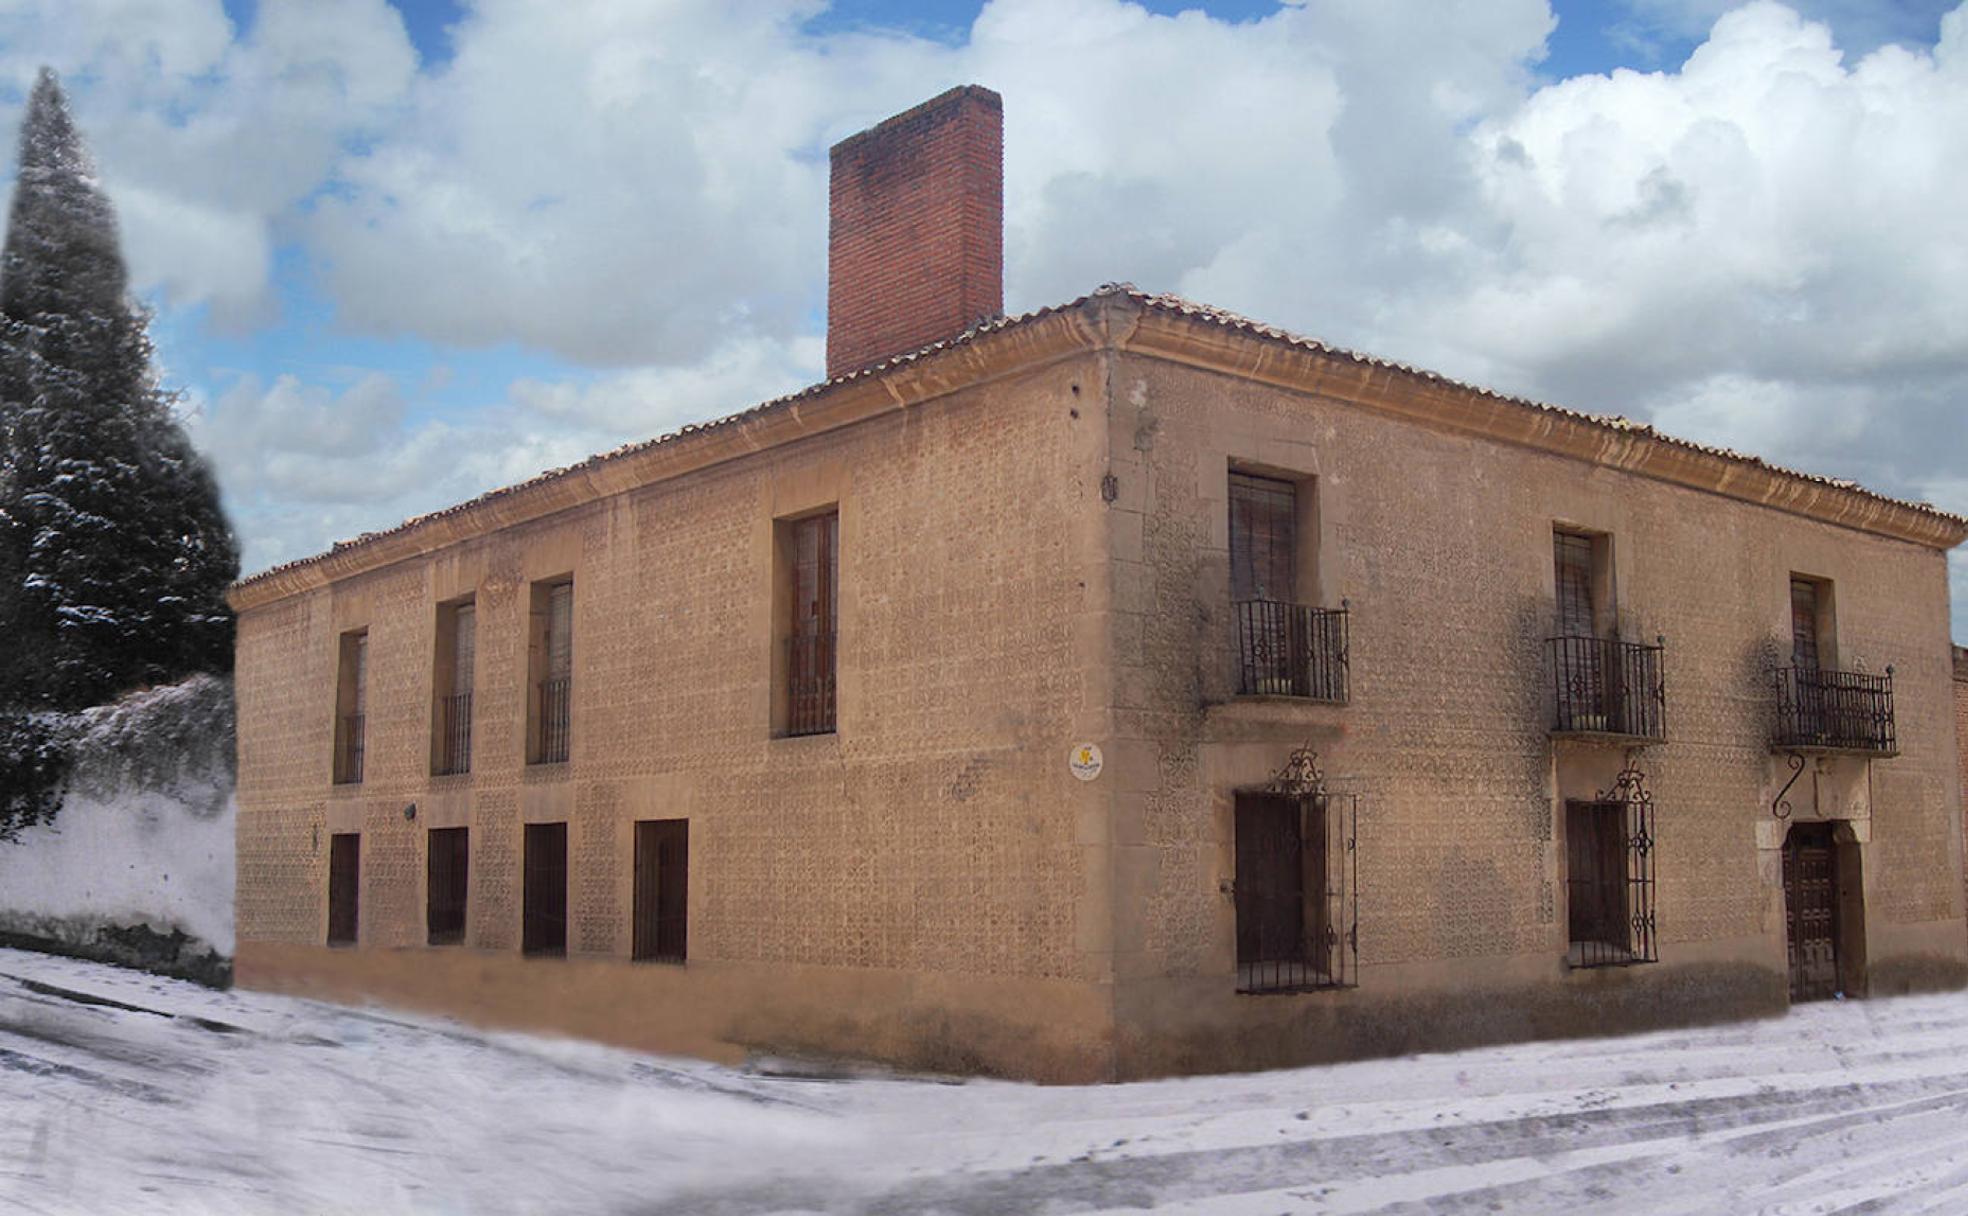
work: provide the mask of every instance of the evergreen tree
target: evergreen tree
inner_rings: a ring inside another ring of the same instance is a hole
[[[230,670],[233,620],[222,596],[238,570],[237,544],[219,506],[215,482],[173,415],[174,397],[160,388],[153,370],[147,313],[130,299],[113,210],[100,189],[54,73],[44,68],[30,98],[20,137],[19,168],[0,267],[0,599],[0,705],[72,709],[103,702],[133,687],[171,681],[193,672]]]

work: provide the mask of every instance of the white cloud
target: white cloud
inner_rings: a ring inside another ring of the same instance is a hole
[[[392,113],[415,75],[416,61],[400,17],[385,0],[332,0],[259,4],[254,26],[239,38],[217,0],[177,0],[167,5],[128,0],[18,0],[0,6],[0,81],[22,94],[42,63],[62,72],[80,123],[123,220],[125,250],[135,287],[178,304],[207,305],[222,324],[243,326],[271,319],[273,250],[303,204],[329,181],[350,142],[376,130]],[[17,104],[0,109],[0,129],[12,130],[19,120]]]
[[[414,405],[431,388],[238,384],[208,395],[243,424],[218,444],[223,468],[270,513],[317,502],[325,519],[372,527],[598,448],[746,406],[815,375],[824,268],[826,145],[957,82],[982,81],[1006,96],[1008,305],[1050,304],[1117,277],[1198,297],[1346,344],[1582,408],[1624,411],[1701,438],[1968,509],[1956,477],[1968,463],[1968,227],[1968,8],[1948,14],[1931,53],[1886,44],[1933,35],[1934,0],[1803,0],[1805,15],[1768,1],[1626,0],[1635,29],[1699,42],[1687,62],[1547,84],[1533,76],[1554,21],[1543,0],[1304,0],[1256,23],[1155,16],[1121,0],[992,0],[959,47],[870,30],[818,37],[801,32],[817,3],[592,0],[569,6],[481,0],[454,31],[452,60],[419,74],[399,20],[380,0],[317,6],[268,4],[243,42],[213,2],[185,3],[172,16],[102,0],[89,21],[52,2],[0,11],[0,47],[38,43],[77,77],[82,116],[125,217],[139,281],[242,323],[263,315],[280,248],[299,241],[347,328],[440,343],[446,363],[468,369],[473,348],[518,344],[592,369],[562,384],[526,380],[489,395],[482,417],[431,422]],[[370,418],[390,443],[359,454],[321,412]],[[327,528],[296,517],[278,526],[282,547],[319,548]],[[37,58],[0,49],[0,79],[24,80]]]

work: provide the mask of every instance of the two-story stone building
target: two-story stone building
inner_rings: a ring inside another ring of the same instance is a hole
[[[973,87],[951,92],[834,149],[828,381],[725,419],[611,453],[246,580],[237,586],[240,792],[237,975],[242,985],[389,1002],[707,1056],[814,1051],[1064,1081],[1254,1066],[1777,1012],[1793,1000],[1961,984],[1968,971],[1945,552],[1968,535],[1965,519],[1608,419],[1510,398],[1125,286],[1002,319],[999,99]]]

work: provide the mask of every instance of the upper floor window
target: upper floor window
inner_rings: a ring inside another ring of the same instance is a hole
[[[1596,590],[1605,538],[1558,529],[1554,534],[1554,550],[1557,608],[1557,634],[1566,637],[1586,638],[1600,635],[1599,596]]]
[[[366,629],[342,634],[339,641],[335,741],[333,780],[339,784],[360,783],[364,777],[366,754],[366,701],[368,634]]]
[[[1290,481],[1233,472],[1230,476],[1230,548],[1232,599],[1238,602],[1254,600],[1295,601],[1297,597],[1296,569],[1297,555],[1297,486]]]
[[[1613,737],[1608,740],[1665,739],[1665,686],[1662,678],[1664,645],[1626,641],[1619,638],[1613,593],[1612,537],[1559,528],[1553,531],[1555,610],[1555,635],[1547,640],[1553,682],[1554,734]]]
[[[1837,645],[1835,587],[1830,580],[1793,574],[1789,583],[1791,649],[1789,666],[1777,669],[1778,716],[1776,744],[1784,749],[1827,749],[1885,755],[1898,754],[1891,665],[1881,673],[1841,669]]]
[[[1240,694],[1279,695],[1338,702],[1346,700],[1346,610],[1325,609],[1307,601],[1317,598],[1310,588],[1318,562],[1310,543],[1317,538],[1312,513],[1314,484],[1233,471],[1229,476],[1229,546],[1231,595],[1238,633]]]
[[[574,585],[571,577],[534,583],[532,591],[532,636],[529,647],[530,680],[528,750],[529,763],[559,763],[569,760],[571,740],[571,695]]]
[[[475,604],[468,600],[439,606],[433,687],[435,691],[432,772],[441,775],[467,773],[471,769],[474,673],[475,663]]]
[[[789,522],[788,529],[788,581],[791,617],[787,642],[786,730],[789,735],[827,734],[836,730],[838,578],[838,511],[830,511]]]
[[[1830,585],[1822,580],[1793,575],[1790,580],[1792,652],[1791,662],[1793,667],[1809,671],[1835,665],[1829,632]]]

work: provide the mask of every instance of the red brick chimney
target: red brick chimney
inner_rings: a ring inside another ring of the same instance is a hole
[[[1002,312],[1002,103],[999,94],[978,85],[960,86],[835,145],[831,151],[827,375],[832,378],[956,335],[977,321]]]

